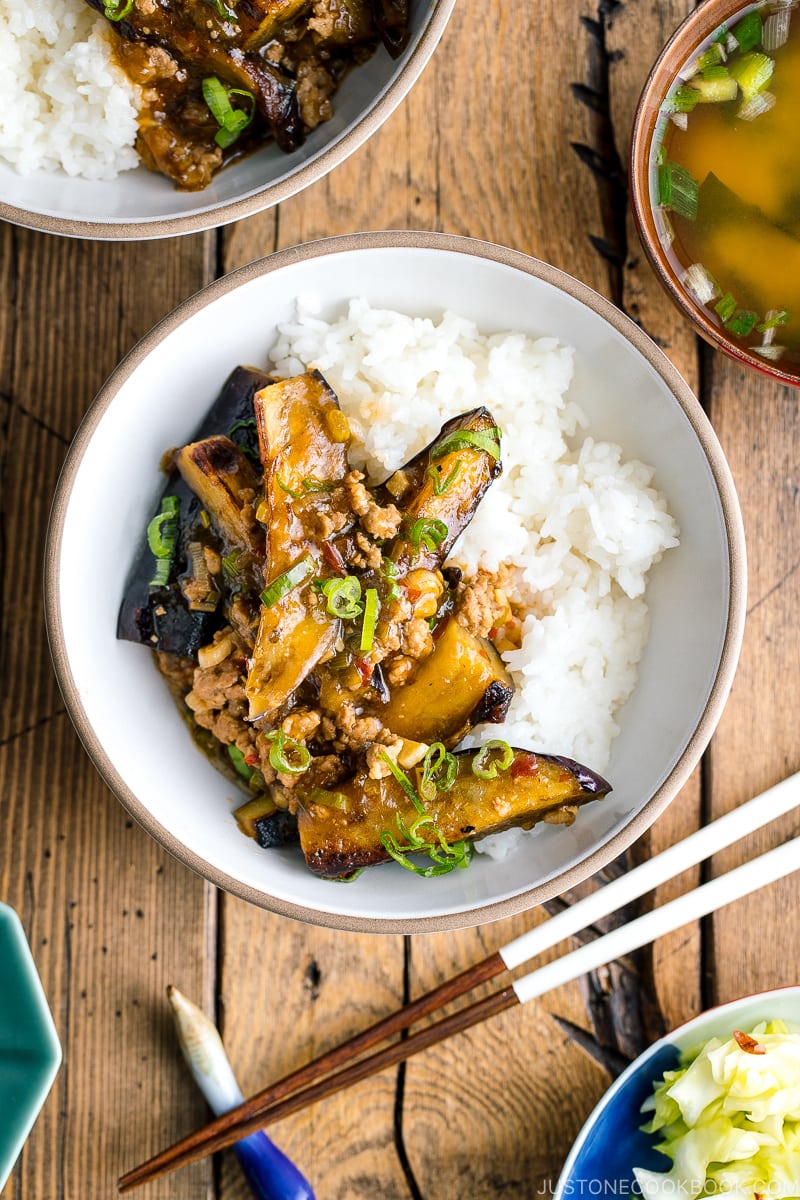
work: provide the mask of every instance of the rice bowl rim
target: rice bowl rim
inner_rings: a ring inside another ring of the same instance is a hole
[[[524,912],[581,883],[616,858],[651,826],[684,785],[708,744],[720,718],[733,681],[743,636],[746,610],[746,551],[742,517],[732,475],[714,430],[687,382],[651,339],[635,323],[598,292],[551,265],[505,246],[455,235],[418,231],[382,231],[344,235],[296,245],[254,262],[216,280],[181,303],[136,344],[107,379],[90,406],[73,439],[56,486],[47,533],[44,561],[44,603],[46,628],[56,675],[69,714],[87,753],[107,786],[138,823],[168,852],[217,887],[269,911],[309,923],[353,932],[398,933],[443,932],[484,924]],[[701,716],[683,751],[662,784],[622,828],[566,870],[509,898],[431,917],[363,917],[320,910],[274,896],[246,884],[213,866],[168,831],[122,779],[89,722],[67,655],[59,601],[61,544],[73,486],[96,428],[123,385],[155,347],[200,310],[252,280],[316,257],[373,249],[435,250],[480,258],[524,272],[572,297],[601,317],[636,350],[662,379],[688,420],[706,458],[720,502],[728,553],[729,579],[727,620],[717,671]]]
[[[333,144],[322,150],[282,178],[238,199],[224,200],[184,215],[119,221],[65,217],[18,207],[0,199],[0,219],[22,227],[58,235],[83,239],[121,241],[153,240],[205,231],[220,227],[274,207],[324,177],[353,153],[373,135],[403,101],[427,65],[446,28],[457,0],[428,0],[428,12],[416,43],[397,74],[386,86],[382,93],[357,116]],[[114,184],[125,176],[123,171],[114,181],[95,181],[95,186],[102,187],[104,182]],[[234,162],[228,169],[237,168]],[[136,170],[147,170],[140,165]]]

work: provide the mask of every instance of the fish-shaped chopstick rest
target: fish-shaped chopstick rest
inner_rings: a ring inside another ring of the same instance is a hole
[[[185,1059],[195,1081],[215,1115],[221,1115],[242,1102],[243,1097],[226,1054],[218,1031],[210,1019],[171,984],[167,990],[175,1021],[178,1039]],[[234,1144],[233,1149],[256,1200],[314,1200],[314,1191],[299,1170],[267,1136],[263,1131],[259,1131]]]

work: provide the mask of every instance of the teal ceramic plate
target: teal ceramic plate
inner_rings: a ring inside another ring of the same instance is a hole
[[[14,910],[0,903],[0,1191],[4,1185],[47,1095],[61,1061],[61,1049],[44,993],[22,926]]]

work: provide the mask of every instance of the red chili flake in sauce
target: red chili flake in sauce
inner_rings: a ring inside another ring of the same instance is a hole
[[[341,554],[336,546],[332,543],[328,541],[322,541],[322,548],[323,556],[331,568],[345,578],[348,572]]]
[[[512,778],[522,778],[535,776],[539,770],[539,765],[537,756],[533,753],[523,753],[516,756],[510,768],[509,772]]]
[[[733,1031],[733,1037],[740,1049],[747,1053],[757,1055],[762,1055],[766,1053],[766,1046],[757,1042],[754,1038],[739,1030]]]
[[[251,767],[257,766],[259,763],[259,758],[256,754],[252,753],[244,757],[245,764]]]
[[[361,657],[355,657],[353,661],[361,679],[364,684],[369,684],[372,678],[374,669],[373,664],[366,659]]]

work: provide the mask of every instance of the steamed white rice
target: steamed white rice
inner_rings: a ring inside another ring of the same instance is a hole
[[[667,549],[678,545],[678,530],[664,499],[652,486],[652,469],[637,461],[624,461],[620,446],[595,440],[585,433],[588,420],[568,394],[575,352],[552,337],[536,338],[513,332],[483,336],[471,321],[447,311],[438,322],[371,308],[363,299],[351,301],[346,315],[330,323],[321,320],[314,299],[299,301],[295,320],[282,326],[270,357],[275,372],[286,377],[316,366],[335,390],[355,434],[350,459],[376,483],[431,441],[447,418],[485,404],[502,430],[503,474],[493,484],[448,560],[473,574],[479,566],[494,572],[501,563],[512,566],[512,598],[526,608],[521,648],[503,655],[517,688],[506,723],[483,728],[515,745],[570,756],[603,773],[619,728],[614,716],[633,690],[648,631],[648,610],[644,597],[647,573]],[[480,842],[481,849],[503,856],[521,833],[513,831]]]
[[[106,22],[81,0],[2,0],[0,7],[0,156],[23,175],[60,168],[69,175],[95,180],[113,179],[119,172],[136,167],[139,161],[134,147],[140,91],[114,62]]]

